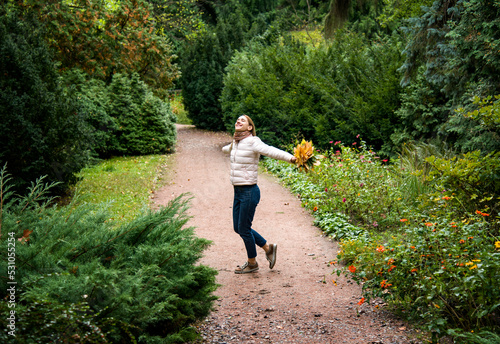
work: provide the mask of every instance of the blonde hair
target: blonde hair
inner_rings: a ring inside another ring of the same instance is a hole
[[[256,133],[256,131],[254,123],[252,119],[247,115],[242,115],[245,116],[248,122],[252,127],[252,128],[251,132],[253,136],[257,136]]]

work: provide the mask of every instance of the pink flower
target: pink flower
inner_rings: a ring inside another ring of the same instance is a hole
[[[328,188],[325,188],[325,192],[328,192]]]
[[[342,202],[343,200],[344,204],[346,202],[346,198],[343,198]]]
[[[359,134],[355,137],[358,138],[359,138],[360,134]]]
[[[363,187],[365,185],[362,183],[361,182],[360,187]]]
[[[388,160],[387,159],[383,159],[382,162],[387,162]]]
[[[357,144],[357,142],[355,142],[352,144],[353,146]]]
[[[330,144],[334,143],[332,142],[334,141],[329,141]]]

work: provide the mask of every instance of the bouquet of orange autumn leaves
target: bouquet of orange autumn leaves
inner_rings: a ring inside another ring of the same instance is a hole
[[[294,149],[294,156],[297,158],[295,163],[298,168],[303,171],[307,172],[313,168],[316,159],[315,154],[315,149],[313,145],[312,146],[312,141],[306,141],[303,139],[301,143],[297,145]]]

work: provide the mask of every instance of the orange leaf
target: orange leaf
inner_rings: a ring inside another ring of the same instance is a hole
[[[34,231],[31,231],[27,229],[26,228],[23,232],[23,236],[17,240],[20,241],[23,245],[24,243],[29,241],[29,235]]]

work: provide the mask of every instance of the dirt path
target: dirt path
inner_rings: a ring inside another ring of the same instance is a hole
[[[361,297],[361,288],[355,284],[331,274],[334,268],[327,263],[336,257],[337,244],[324,237],[319,229],[312,225],[313,219],[301,206],[299,200],[271,176],[263,174],[259,175],[259,185],[262,195],[253,226],[271,243],[278,243],[278,256],[275,268],[271,271],[261,249],[257,258],[260,268],[256,274],[234,275],[234,268],[247,260],[242,240],[232,229],[232,203],[233,191],[229,179],[229,158],[221,152],[221,147],[232,140],[227,134],[201,131],[188,126],[178,126],[178,142],[174,165],[175,173],[170,183],[155,194],[154,202],[161,206],[182,193],[190,192],[193,197],[190,213],[193,217],[189,224],[196,227],[197,235],[213,241],[201,263],[219,270],[218,283],[222,285],[215,294],[220,297],[215,310],[199,328],[205,339],[204,343],[364,343],[417,343],[409,337],[414,337],[403,322],[392,317],[375,304],[357,304]]]

